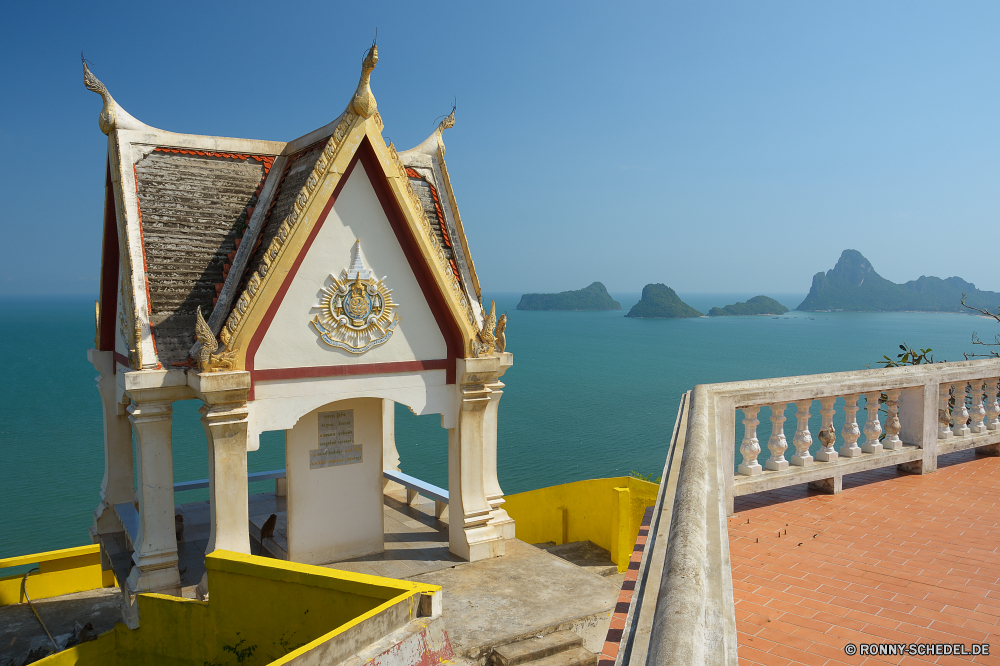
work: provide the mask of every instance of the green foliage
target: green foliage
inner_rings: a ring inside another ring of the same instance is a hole
[[[910,311],[955,312],[962,311],[961,301],[964,294],[968,294],[968,300],[973,306],[985,307],[1000,300],[1000,294],[976,289],[975,285],[955,276],[946,279],[924,276],[902,284],[894,283],[880,276],[865,257],[855,250],[845,250],[834,268],[824,273],[815,274],[808,297],[795,309],[805,311],[841,310],[846,311]]]
[[[932,348],[920,349],[919,350],[908,347],[905,343],[898,346],[903,352],[896,355],[896,361],[887,356],[883,356],[884,360],[876,362],[886,367],[899,367],[908,365],[933,364]]]
[[[613,300],[602,283],[596,281],[584,289],[550,294],[523,294],[516,310],[534,310],[549,311],[553,310],[572,311],[589,311],[620,310],[621,306],[617,301]]]
[[[709,316],[732,316],[755,315],[774,315],[788,313],[788,308],[771,298],[761,295],[749,299],[748,301],[728,305],[723,308],[714,307],[708,313]]]
[[[673,289],[661,283],[647,284],[643,289],[641,300],[631,308],[626,317],[639,318],[676,318],[699,317],[703,315],[681,300]]]
[[[629,477],[648,482],[652,483],[659,484],[661,480],[661,476],[653,477],[653,473],[643,474],[634,470],[629,472]]]

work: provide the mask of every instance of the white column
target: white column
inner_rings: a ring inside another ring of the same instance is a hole
[[[132,427],[124,404],[117,397],[117,388],[115,376],[115,361],[113,352],[89,349],[88,358],[100,374],[96,379],[103,409],[105,471],[100,493],[100,501],[93,513],[94,524],[92,528],[93,535],[120,532],[123,528],[113,509],[115,504],[135,502]]]
[[[497,436],[499,403],[505,384],[500,381],[500,377],[512,366],[513,358],[511,352],[500,353],[500,371],[496,381],[486,385],[490,390],[490,403],[486,409],[484,425],[484,438],[485,446],[483,455],[485,488],[487,500],[490,504],[492,517],[490,523],[504,539],[515,539],[515,524],[502,506],[505,502],[498,478],[497,463]]]
[[[138,487],[137,492],[140,523],[137,537],[134,542],[133,567],[126,583],[131,594],[142,592],[160,592],[168,594],[179,594],[180,586],[176,537],[175,533],[171,428],[172,405],[170,400],[144,400],[146,393],[159,397],[156,389],[129,391],[133,403],[128,409],[137,440]]]
[[[887,391],[887,409],[888,411],[885,428],[886,436],[882,442],[884,450],[893,451],[902,449],[903,443],[899,436],[901,429],[901,424],[898,415],[900,395],[901,391],[898,389]]]
[[[947,439],[953,436],[953,432],[950,427],[951,417],[949,413],[949,396],[950,385],[942,383],[939,388],[938,419],[938,439]]]
[[[388,399],[383,399],[382,404],[383,470],[389,470],[400,471],[399,465],[400,461],[398,452],[395,441],[394,421],[395,405],[395,401]],[[383,488],[387,482],[383,477]]]
[[[742,408],[744,417],[742,422],[744,426],[744,435],[740,449],[742,456],[742,461],[738,468],[738,473],[747,476],[753,476],[761,474],[763,470],[756,458],[761,451],[756,434],[756,428],[759,423],[757,417],[760,409],[759,405]]]
[[[496,382],[500,369],[500,359],[496,356],[481,358],[458,359],[459,391],[460,406],[457,427],[449,430],[449,543],[451,552],[470,562],[504,555],[504,539],[489,522],[492,518],[492,509],[486,495],[484,472],[485,428],[485,414],[490,402],[490,390],[485,384]]]
[[[882,433],[882,428],[878,417],[879,407],[879,402],[881,395],[881,391],[870,392],[865,394],[867,418],[864,428],[865,441],[861,447],[862,452],[876,454],[883,452],[883,446],[879,439]]]
[[[964,437],[970,435],[970,429],[968,425],[969,413],[966,406],[966,390],[967,382],[960,382],[952,384],[953,390],[954,405],[952,413],[954,424],[952,429],[955,437]]]
[[[767,461],[765,467],[769,470],[780,471],[788,468],[788,462],[783,455],[787,448],[787,443],[783,429],[786,418],[784,413],[788,403],[778,403],[770,405],[771,415],[772,433],[769,439],[768,446],[771,455]]]
[[[994,377],[986,378],[986,424],[987,430],[991,431],[996,430],[1000,424],[1000,405],[997,400],[998,390],[998,383],[1000,383],[1000,378]]]
[[[984,405],[983,391],[984,385],[984,380],[979,380],[971,381],[973,405],[970,415],[973,422],[970,427],[971,433],[985,433],[987,430],[985,423],[986,411]]]
[[[797,426],[795,434],[792,443],[795,448],[795,452],[790,461],[792,465],[801,466],[809,466],[815,461],[810,453],[810,448],[813,442],[809,428],[810,409],[812,404],[812,399],[795,402],[798,411],[796,412]]]
[[[845,422],[841,432],[844,439],[844,443],[839,452],[840,456],[847,458],[860,456],[862,452],[861,448],[856,443],[860,436],[860,430],[856,418],[857,411],[859,410],[858,402],[859,394],[850,394],[844,396],[845,404]]]
[[[834,406],[836,397],[825,397],[820,399],[821,407],[820,413],[822,417],[822,421],[820,430],[818,434],[818,438],[821,444],[821,448],[815,457],[817,461],[824,462],[829,462],[837,460],[838,454],[834,447],[836,439],[836,432],[833,425],[832,420],[835,411]]]

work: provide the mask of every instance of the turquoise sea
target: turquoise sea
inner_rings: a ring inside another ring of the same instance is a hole
[[[640,295],[612,294],[625,309],[611,312],[517,312],[518,294],[493,294],[499,312],[508,312],[507,341],[515,363],[502,379],[507,385],[500,405],[498,454],[500,483],[507,494],[588,478],[622,475],[634,472],[660,474],[680,395],[695,384],[860,369],[896,352],[900,342],[934,349],[935,360],[962,360],[973,331],[990,340],[1000,328],[994,321],[963,314],[889,313],[790,313],[780,316],[703,318],[675,320],[632,320],[623,316]],[[103,473],[102,421],[94,371],[85,357],[93,342],[93,300],[81,297],[0,299],[0,360],[0,557],[85,544]],[[397,404],[396,437],[404,471],[447,488],[447,436],[437,415],[417,417]],[[176,481],[207,478],[206,447],[195,400],[174,404],[174,473]],[[283,433],[266,433],[260,450],[249,454],[250,471],[283,468]],[[679,294],[701,312],[756,295],[757,294]],[[770,294],[792,309],[805,294]],[[208,498],[203,490],[177,494],[178,503]],[[769,429],[764,412],[759,434],[764,451]],[[259,493],[274,487],[271,481],[250,488]]]

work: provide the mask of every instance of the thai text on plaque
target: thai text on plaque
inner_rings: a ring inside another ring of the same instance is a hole
[[[318,413],[318,426],[319,448],[310,451],[310,469],[314,469],[358,463],[362,463],[362,446],[355,443],[353,410],[339,410],[341,411],[323,412]]]

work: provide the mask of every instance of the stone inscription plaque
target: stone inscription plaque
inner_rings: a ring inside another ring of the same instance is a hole
[[[355,444],[354,431],[353,409],[329,412],[319,412],[318,419],[319,448],[310,452],[310,469],[362,463],[362,445]]]

